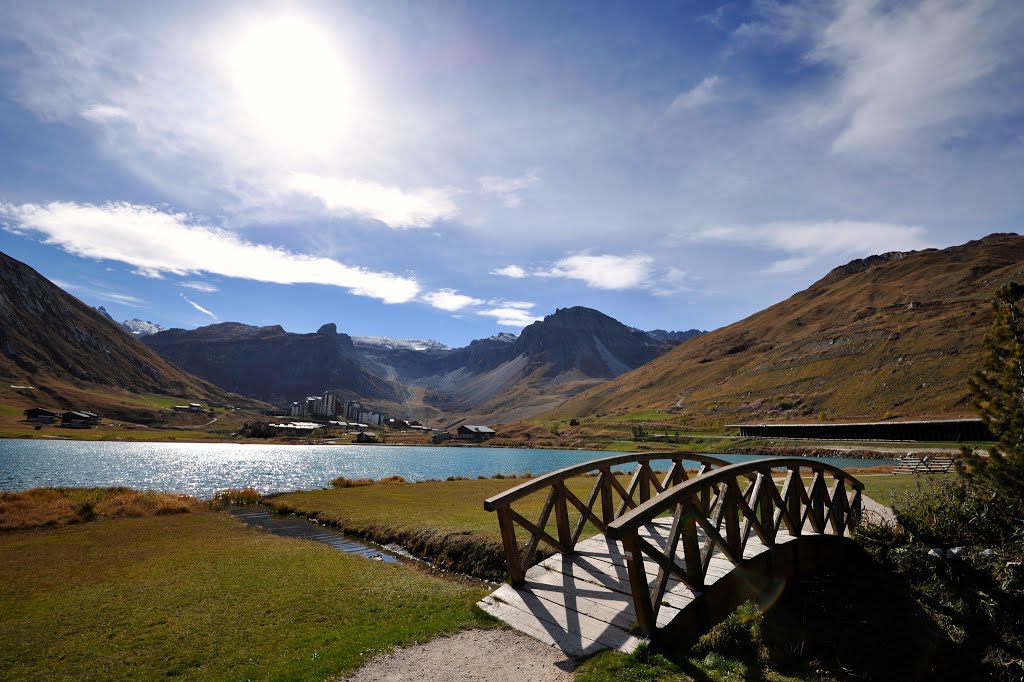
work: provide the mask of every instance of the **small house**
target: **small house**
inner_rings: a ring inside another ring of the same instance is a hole
[[[431,438],[432,443],[437,444],[449,440],[453,438],[452,434],[446,431],[444,431],[433,434]]]
[[[496,436],[496,432],[492,429],[486,426],[480,425],[463,425],[458,427],[456,439],[477,442],[482,442]]]
[[[48,424],[53,422],[58,416],[57,412],[43,408],[35,407],[24,411],[26,421],[37,423],[43,423]]]
[[[67,428],[90,428],[95,425],[99,425],[100,417],[94,413],[86,411],[69,411],[61,414],[61,426]]]
[[[355,443],[379,443],[376,433],[364,431],[359,431],[356,435]]]

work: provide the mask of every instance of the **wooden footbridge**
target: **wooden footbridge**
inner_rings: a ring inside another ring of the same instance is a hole
[[[823,571],[841,561],[849,529],[860,520],[863,484],[839,468],[800,458],[770,458],[733,464],[706,455],[671,453],[625,454],[599,459],[546,474],[484,501],[485,509],[497,512],[510,581],[479,602],[483,609],[517,629],[576,656],[609,648],[629,651],[644,637],[697,637],[749,598],[764,604],[778,596],[787,578]],[[538,518],[532,521],[512,507],[545,499]],[[668,471],[659,475],[651,462],[671,461]],[[589,494],[577,494],[588,487],[577,477],[593,477]],[[684,461],[700,463],[696,473],[684,469]],[[516,527],[525,532],[521,544]],[[621,470],[635,464],[632,474]]]

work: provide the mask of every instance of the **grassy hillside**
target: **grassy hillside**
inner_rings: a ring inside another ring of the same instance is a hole
[[[153,403],[138,396],[150,394],[206,401],[256,404],[226,392],[179,369],[142,344],[109,319],[51,283],[25,264],[0,253],[0,402],[16,408],[34,405],[62,409],[90,409],[110,418],[147,423],[158,418]]]
[[[1000,234],[953,248],[876,256],[844,265],[802,292],[751,317],[685,343],[644,366],[571,399],[548,415],[552,418],[595,416],[612,419],[655,410],[664,422],[713,426],[752,419],[808,421],[850,419],[926,418],[973,416],[966,379],[980,363],[983,337],[990,323],[989,300],[997,287],[1010,280],[1024,278],[1024,236]]]

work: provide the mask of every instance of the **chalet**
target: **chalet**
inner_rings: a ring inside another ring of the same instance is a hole
[[[94,413],[86,411],[69,411],[61,414],[61,426],[67,428],[90,428],[95,425],[99,425],[100,417]]]
[[[200,412],[202,409],[202,405],[199,403],[190,402],[187,407],[189,411],[194,412]]]
[[[25,419],[30,422],[40,423],[44,423],[48,424],[53,422],[57,417],[59,413],[43,408],[35,407],[24,410]]]
[[[463,425],[458,428],[456,438],[460,440],[464,440],[477,442],[481,442],[487,440],[496,436],[496,432],[492,429],[486,426],[478,425]]]
[[[356,434],[356,443],[377,443],[379,442],[376,434],[371,432],[361,431]]]

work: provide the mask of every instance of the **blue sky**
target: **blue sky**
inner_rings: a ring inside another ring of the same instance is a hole
[[[223,321],[281,325],[305,333],[331,321],[348,334],[432,338],[454,345],[526,325],[560,307],[585,304],[639,328],[717,329],[787,297],[850,259],[888,251],[948,246],[1024,225],[1024,4],[1014,0],[889,2],[862,0],[755,2],[446,2],[178,2],[172,3],[0,2],[0,248],[119,320],[136,317],[185,328]]]

